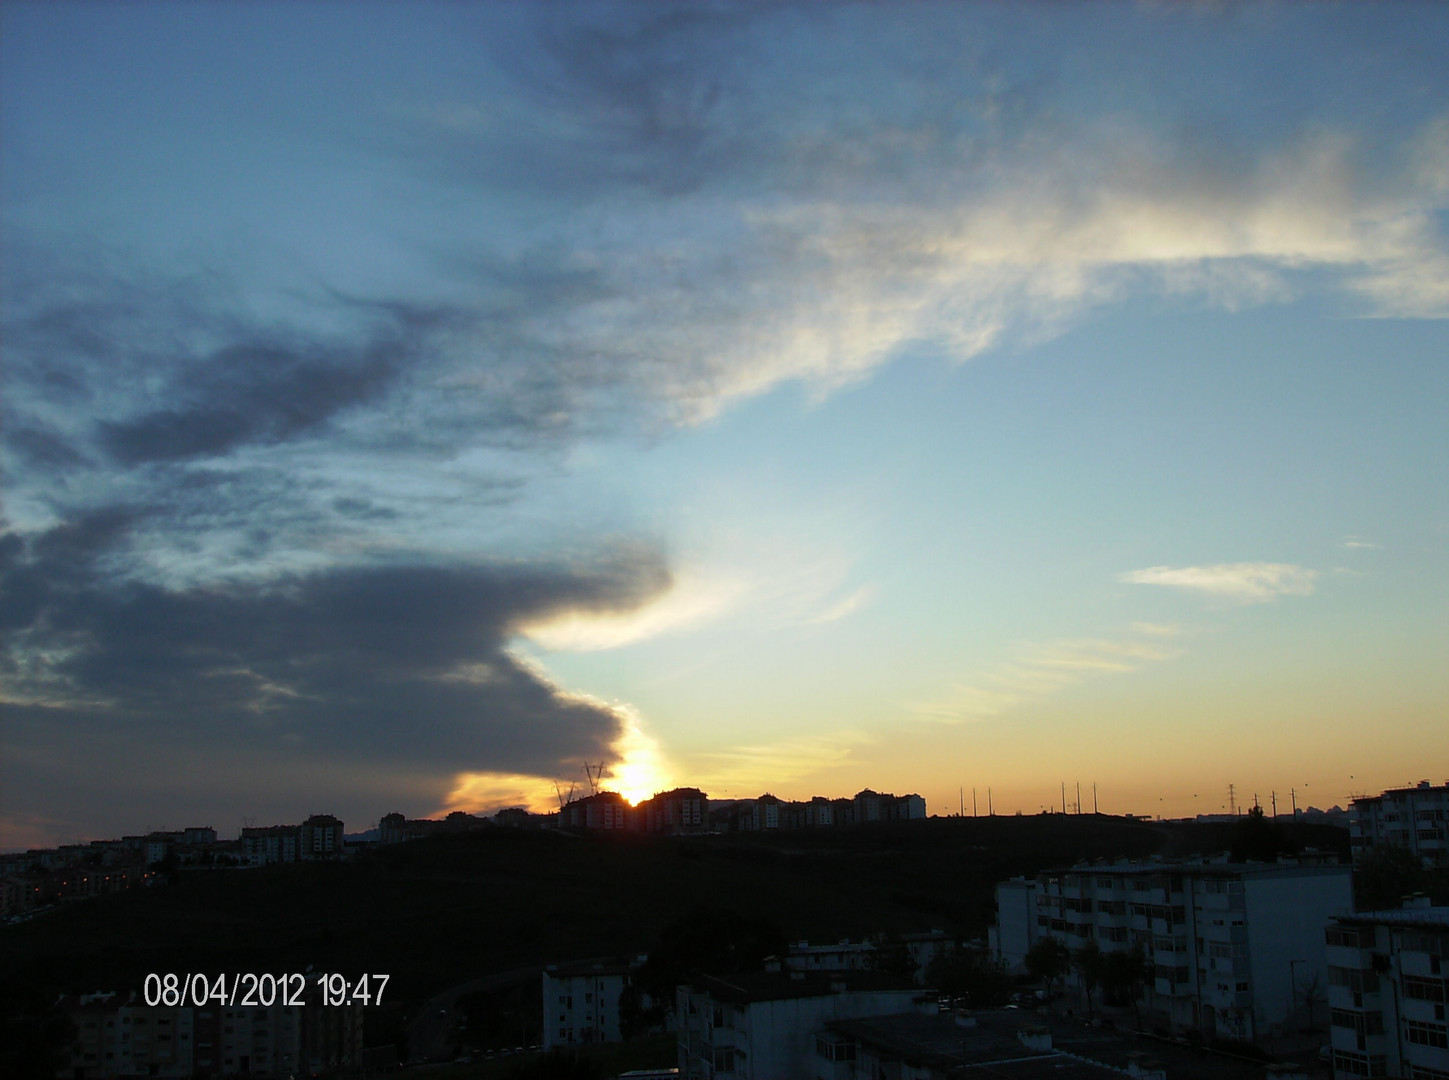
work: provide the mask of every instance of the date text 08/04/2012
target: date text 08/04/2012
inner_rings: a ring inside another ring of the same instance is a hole
[[[175,974],[148,974],[144,981],[144,1000],[148,1006],[182,1006],[269,1007],[275,1005],[298,1007],[314,1004],[333,1007],[347,1005],[381,1005],[390,974],[363,974],[351,979],[339,973],[306,974],[294,973],[223,973],[211,976],[201,973]],[[316,988],[316,998],[309,995],[308,988]]]

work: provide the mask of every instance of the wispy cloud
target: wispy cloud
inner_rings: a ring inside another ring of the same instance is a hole
[[[1352,550],[1367,549],[1380,549],[1382,545],[1364,540],[1356,536],[1349,536],[1339,543],[1339,547]]]
[[[953,722],[987,719],[1005,714],[1017,706],[1051,695],[1066,687],[1098,676],[1130,673],[1148,665],[1167,661],[1181,655],[1181,650],[1166,644],[1182,632],[1177,626],[1163,624],[1134,624],[1131,635],[1118,638],[1065,639],[1044,644],[1022,646],[1012,658],[962,680],[938,699],[912,704],[912,712],[935,720]]]
[[[866,585],[855,589],[827,606],[820,612],[808,618],[806,622],[813,625],[821,625],[837,621],[849,617],[869,604],[875,597],[877,590],[874,586]]]
[[[1303,596],[1313,593],[1318,575],[1317,571],[1290,564],[1253,562],[1183,567],[1156,566],[1119,575],[1119,580],[1127,583],[1165,586],[1183,589],[1241,603],[1260,603],[1291,595]]]

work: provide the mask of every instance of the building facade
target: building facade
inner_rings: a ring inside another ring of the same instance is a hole
[[[998,923],[992,934],[993,951],[1011,970],[1022,971],[1027,950],[1048,935],[1075,951],[1092,940],[1105,952],[1139,947],[1152,964],[1153,977],[1144,997],[1148,1006],[1166,1014],[1173,1027],[1199,1030],[1208,1036],[1249,1040],[1284,1027],[1306,1003],[1314,987],[1321,998],[1328,974],[1320,930],[1332,917],[1352,911],[1351,869],[1347,866],[1210,862],[1085,864],[998,885]]]
[[[363,1006],[354,1004],[346,1007],[294,1006],[275,1003],[265,1007],[148,1006],[133,995],[91,994],[63,1001],[75,1025],[76,1038],[63,1065],[65,1074],[77,1080],[99,1080],[103,1078],[236,1076],[289,1077],[302,1073],[351,1068],[359,1062],[362,1046]]]
[[[543,1045],[545,1050],[568,1046],[622,1041],[620,1000],[626,987],[630,986],[634,965],[620,961],[548,965],[542,975]]]
[[[1449,907],[1420,906],[1340,916],[1327,928],[1328,988],[1334,1073],[1336,1080],[1358,1077],[1401,1077],[1405,1080],[1449,1080],[1449,1021],[1445,1021],[1449,998]]]
[[[1355,863],[1359,862],[1366,852],[1381,846],[1397,847],[1416,855],[1425,867],[1449,866],[1449,841],[1445,838],[1449,825],[1449,782],[1436,787],[1424,780],[1413,787],[1386,790],[1380,795],[1353,800],[1350,809],[1350,842]]]

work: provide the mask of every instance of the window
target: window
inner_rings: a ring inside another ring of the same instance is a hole
[[[1327,945],[1359,949],[1372,947],[1374,935],[1372,929],[1352,927],[1332,927],[1326,933]]]
[[[1340,1050],[1334,1050],[1334,1067],[1337,1072],[1351,1076],[1382,1077],[1387,1076],[1385,1064],[1386,1060],[1384,1055],[1369,1055]]]
[[[1331,1010],[1330,1025],[1348,1029],[1359,1035],[1378,1035],[1384,1032],[1382,1013],[1376,1010],[1363,1012],[1336,1008]]]
[[[1449,1030],[1444,1025],[1406,1019],[1404,1026],[1405,1040],[1411,1043],[1445,1049],[1449,1049]]]
[[[1444,979],[1405,975],[1402,980],[1404,997],[1441,1003],[1446,1000]]]

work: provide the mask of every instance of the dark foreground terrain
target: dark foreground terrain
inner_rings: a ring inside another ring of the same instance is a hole
[[[648,951],[666,927],[692,916],[724,912],[771,924],[788,940],[825,940],[937,928],[969,940],[986,936],[995,884],[1004,878],[1083,860],[1226,851],[1234,842],[1233,826],[1167,824],[1097,816],[1044,815],[1027,817],[948,818],[831,830],[679,838],[587,835],[495,828],[379,848],[348,861],[246,870],[183,870],[170,884],[80,901],[0,931],[0,1010],[15,1016],[63,993],[141,990],[147,973],[335,972],[391,975],[382,1007],[367,1010],[368,1044],[399,1041],[421,1004],[444,990],[487,975],[560,960]],[[1299,826],[1283,832],[1288,845],[1346,852],[1346,832],[1329,827]]]

